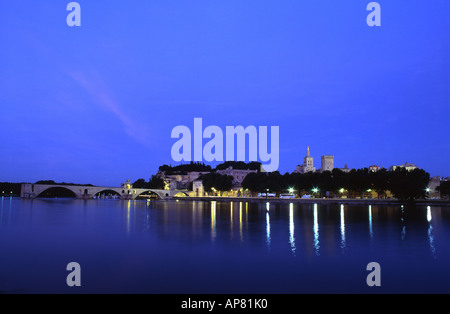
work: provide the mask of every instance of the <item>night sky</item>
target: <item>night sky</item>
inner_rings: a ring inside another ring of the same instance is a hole
[[[203,126],[218,125],[224,130],[227,125],[280,126],[280,173],[291,172],[302,162],[308,145],[318,169],[321,155],[335,155],[335,167],[363,168],[374,164],[385,167],[411,162],[433,175],[450,176],[450,21],[450,1],[443,0],[378,1],[381,6],[381,27],[369,27],[366,22],[368,0],[281,0],[185,0],[77,1],[81,6],[81,27],[69,27],[66,23],[68,0],[3,1],[0,10],[0,100],[1,116],[0,181],[33,182],[42,179],[109,186],[116,186],[128,179],[149,178],[163,164],[178,164],[171,159],[171,147],[177,141],[171,138],[171,130],[179,124],[193,128],[194,117],[203,118]]]

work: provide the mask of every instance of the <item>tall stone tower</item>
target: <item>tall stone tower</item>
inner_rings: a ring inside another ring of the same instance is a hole
[[[304,169],[304,173],[311,172],[315,172],[316,169],[315,168],[313,165],[313,157],[311,157],[310,152],[309,145],[307,148],[307,154],[305,158],[304,156],[304,163],[303,165]]]
[[[321,167],[320,171],[322,172],[327,171],[332,171],[334,168],[334,156],[329,156],[325,155],[321,157]]]
[[[308,145],[307,150],[307,154],[304,158],[304,161],[303,165],[299,165],[294,172],[299,173],[315,172],[316,170],[316,169],[313,165],[313,157],[311,157],[309,147]]]

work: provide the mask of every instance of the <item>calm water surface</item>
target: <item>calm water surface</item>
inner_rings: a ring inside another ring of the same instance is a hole
[[[13,198],[1,198],[0,207],[0,291],[6,293],[284,293],[450,293],[450,207],[429,207],[321,204],[313,204],[177,201],[139,201],[48,199],[24,200]],[[70,288],[66,284],[66,265],[72,261],[81,264],[81,287]],[[381,287],[368,287],[366,265],[371,262],[378,262],[381,267]]]

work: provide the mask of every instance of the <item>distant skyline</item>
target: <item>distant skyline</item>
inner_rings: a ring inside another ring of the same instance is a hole
[[[147,179],[163,164],[178,164],[171,159],[171,130],[178,125],[193,126],[194,117],[202,118],[205,125],[280,126],[280,173],[291,172],[302,163],[309,145],[315,168],[320,168],[321,155],[333,155],[335,167],[363,168],[374,164],[385,168],[410,162],[436,176],[450,177],[450,41],[449,0],[436,0],[431,4],[423,0],[412,0],[407,3],[380,0],[382,27],[369,27],[366,23],[368,1],[281,1],[232,0],[124,1],[80,1],[82,21],[81,27],[67,27],[67,0],[42,0],[37,2],[11,1],[3,3],[0,12],[0,96],[1,120],[0,181],[19,182],[50,180],[110,186],[117,186],[126,180]]]

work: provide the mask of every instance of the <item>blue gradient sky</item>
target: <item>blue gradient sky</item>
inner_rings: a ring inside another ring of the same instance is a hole
[[[0,98],[1,118],[0,181],[35,181],[41,179],[115,186],[127,179],[149,178],[161,164],[177,164],[171,160],[171,130],[178,125],[193,126],[193,117],[202,117],[204,125],[256,125],[280,125],[280,173],[292,171],[301,163],[309,144],[316,167],[320,167],[320,155],[335,155],[335,167],[361,168],[375,164],[386,167],[410,161],[434,175],[450,176],[450,83],[450,4],[448,0],[423,1],[379,1],[382,11],[382,27],[370,28],[366,23],[368,1],[294,0],[184,0],[80,1],[82,26],[71,28],[66,23],[68,0],[3,1],[0,12]]]

